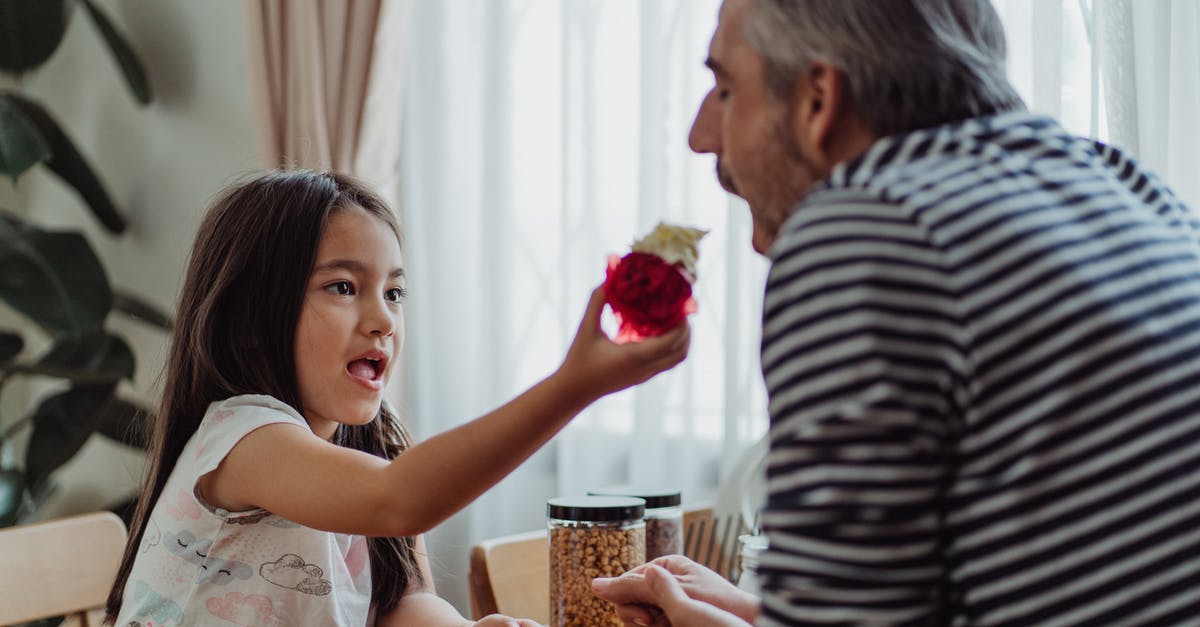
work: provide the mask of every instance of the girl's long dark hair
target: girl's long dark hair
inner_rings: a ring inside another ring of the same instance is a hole
[[[299,315],[321,235],[332,212],[357,205],[386,222],[400,240],[400,230],[391,208],[379,197],[353,178],[336,173],[295,170],[274,172],[227,190],[213,203],[201,225],[190,258],[176,314],[176,324],[167,360],[162,397],[153,425],[146,474],[122,562],[106,605],[106,622],[114,622],[121,606],[124,590],[152,510],[186,443],[195,433],[210,403],[243,394],[268,394],[303,412],[295,375],[294,344]],[[410,584],[422,580],[415,557],[414,538],[368,537],[374,603],[381,614],[394,608]],[[340,426],[333,439],[336,444],[392,460],[411,444],[402,424],[385,404],[376,419],[364,426]]]

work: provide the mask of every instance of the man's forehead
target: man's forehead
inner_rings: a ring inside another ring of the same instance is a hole
[[[744,43],[743,27],[745,14],[751,0],[724,0],[719,10],[717,27],[709,46],[708,57],[706,64],[716,73],[721,73],[718,69],[728,64],[728,58],[734,48],[738,45]]]

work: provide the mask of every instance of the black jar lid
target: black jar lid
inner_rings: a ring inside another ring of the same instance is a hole
[[[647,509],[679,506],[681,502],[681,491],[676,488],[660,486],[628,485],[614,485],[588,491],[589,495],[612,496],[625,496],[641,498],[645,500]]]
[[[552,519],[580,521],[596,521],[639,520],[644,517],[645,499],[622,496],[577,496],[552,498],[547,501],[547,516]]]

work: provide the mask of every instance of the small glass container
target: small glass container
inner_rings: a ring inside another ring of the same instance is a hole
[[[756,596],[760,596],[760,581],[758,575],[758,570],[761,554],[768,548],[768,541],[766,535],[758,535],[746,534],[738,536],[740,563],[740,572],[737,582],[737,587]]]
[[[617,485],[589,491],[590,495],[638,497],[645,500],[646,542],[646,561],[651,561],[658,557],[670,554],[681,554],[683,550],[683,514],[681,504],[681,492],[678,488],[626,485]]]
[[[550,627],[565,627],[622,626],[614,606],[594,595],[591,588],[593,579],[597,577],[615,577],[645,562],[646,525],[644,521],[645,501],[641,498],[585,496],[550,499],[547,503],[550,561]]]

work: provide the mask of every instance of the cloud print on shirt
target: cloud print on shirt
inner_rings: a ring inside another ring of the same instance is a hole
[[[184,490],[180,489],[175,491],[173,494],[165,495],[161,506],[163,511],[172,518],[177,521],[181,521],[185,518],[195,519],[199,519],[202,514],[201,508],[195,497]]]
[[[198,540],[193,533],[187,530],[182,530],[176,533],[169,533],[165,536],[164,548],[176,555],[197,566],[201,565],[208,556],[208,552],[212,544],[211,540],[206,539]]]
[[[234,579],[247,580],[253,575],[253,567],[249,564],[208,555],[213,541],[206,539],[199,540],[189,531],[183,530],[177,533],[166,534],[164,545],[170,552],[199,567],[196,583],[207,581],[219,585],[225,585]]]
[[[274,562],[262,563],[259,573],[267,581],[277,586],[308,594],[319,595],[327,595],[331,590],[331,585],[329,581],[322,578],[323,570],[316,565],[306,564],[302,558],[293,554],[286,554]]]
[[[148,525],[143,537],[142,544],[140,548],[140,553],[146,553],[154,546],[160,544],[161,540],[161,532],[157,524],[152,517],[148,521]]]
[[[161,625],[182,624],[184,619],[183,613],[179,605],[172,600],[159,594],[146,581],[138,580],[134,582],[134,600],[137,605],[136,614],[151,619],[155,625]]]
[[[279,619],[274,610],[272,601],[269,597],[262,595],[247,595],[236,592],[229,592],[223,598],[213,597],[206,600],[206,609],[214,616],[234,624],[246,626],[265,625],[275,624]]]

